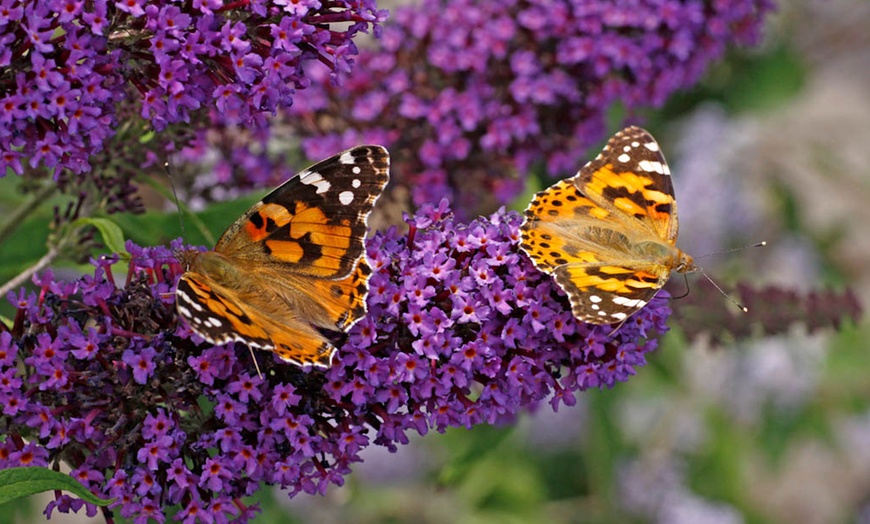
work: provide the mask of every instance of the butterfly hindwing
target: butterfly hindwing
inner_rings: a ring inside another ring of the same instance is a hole
[[[348,276],[339,280],[313,280],[313,294],[325,308],[329,315],[331,324],[343,332],[366,315],[366,299],[368,291],[368,280],[371,273],[371,269],[364,255],[352,273]]]

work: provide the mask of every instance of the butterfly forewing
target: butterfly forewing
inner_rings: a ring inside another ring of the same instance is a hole
[[[179,314],[186,319],[191,328],[205,339],[214,344],[220,344],[232,341],[242,341],[253,347],[264,348],[269,347],[271,343],[268,333],[253,320],[245,311],[246,307],[233,299],[212,280],[207,276],[196,273],[186,272],[179,281],[176,292],[176,304]]]
[[[668,270],[664,269],[664,277],[653,268],[644,271],[634,267],[622,267],[618,265],[578,264],[568,264],[558,267],[554,272],[554,278],[567,294],[572,307],[572,314],[581,321],[596,324],[621,322],[646,305],[652,298],[667,279]]]
[[[245,253],[245,250],[258,249],[264,252],[270,263],[290,266],[294,272],[322,278],[339,279],[349,275],[362,255],[368,217],[376,201],[389,179],[389,154],[382,146],[360,146],[326,159],[301,172],[265,197],[247,212],[242,220],[229,229],[220,239],[215,250],[225,254],[244,258],[259,257],[260,253]]]
[[[657,142],[650,134],[641,128],[630,127],[613,136],[599,155],[584,166],[575,178],[575,184],[586,196],[612,213],[621,214],[621,219],[633,218],[654,233],[656,238],[675,242],[678,230],[677,210],[669,168]]]

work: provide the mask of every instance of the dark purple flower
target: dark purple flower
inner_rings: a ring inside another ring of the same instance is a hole
[[[307,71],[315,86],[289,110],[288,120],[298,127],[302,120],[305,152],[314,159],[361,142],[379,142],[392,150],[393,183],[406,186],[416,206],[450,197],[467,216],[510,202],[524,190],[523,180],[536,164],[546,164],[547,174],[565,176],[582,164],[587,149],[605,137],[607,114],[614,103],[620,103],[631,115],[641,108],[662,105],[672,92],[693,85],[711,62],[720,58],[728,45],[757,43],[765,15],[773,9],[772,0],[743,0],[724,2],[662,0],[653,2],[476,2],[469,0],[428,0],[396,9],[377,47],[364,49],[352,74],[342,86],[330,82],[328,72]]]
[[[199,0],[191,3],[93,0],[89,2],[50,0],[35,2],[4,2],[0,19],[0,67],[17,73],[0,75],[0,177],[10,168],[22,175],[22,156],[33,167],[58,167],[56,179],[64,169],[78,175],[91,170],[94,155],[101,152],[118,127],[120,115],[141,100],[141,115],[158,131],[173,123],[209,120],[216,124],[263,125],[263,115],[291,105],[296,91],[306,86],[305,66],[312,61],[326,66],[336,78],[346,73],[356,51],[350,40],[358,33],[376,27],[387,16],[370,0],[358,2],[305,3],[305,9],[289,9],[280,1],[228,3]],[[266,37],[272,32],[278,39],[275,46]],[[232,93],[231,99],[220,100],[220,94]]]
[[[123,351],[122,360],[129,366],[133,373],[134,379],[138,384],[145,384],[152,374],[156,366],[154,359],[157,354],[153,348],[147,347],[136,351],[130,350]]]

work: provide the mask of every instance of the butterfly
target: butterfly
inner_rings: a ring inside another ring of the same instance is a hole
[[[389,179],[389,153],[381,146],[362,146],[348,150],[315,164],[287,181],[250,208],[223,233],[213,251],[202,252],[191,250],[180,253],[179,260],[185,269],[178,283],[176,294],[176,311],[198,335],[214,345],[233,341],[241,342],[250,347],[271,351],[283,360],[299,365],[329,366],[336,349],[319,330],[346,331],[365,315],[370,268],[365,259],[364,246],[368,217]]]
[[[525,211],[521,232],[521,248],[540,271],[551,275],[568,296],[574,316],[581,321],[594,324],[620,323],[645,306],[667,281],[672,271],[684,273],[698,271],[691,256],[676,247],[678,228],[677,208],[669,168],[657,142],[647,131],[638,127],[628,127],[615,134],[596,158],[583,166],[575,176],[565,179],[538,193]]]

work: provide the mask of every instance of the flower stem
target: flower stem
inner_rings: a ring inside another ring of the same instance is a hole
[[[56,246],[50,246],[48,251],[40,260],[11,279],[2,286],[0,286],[0,297],[6,296],[8,292],[21,286],[31,278],[36,273],[44,269],[53,262],[60,252]]]

